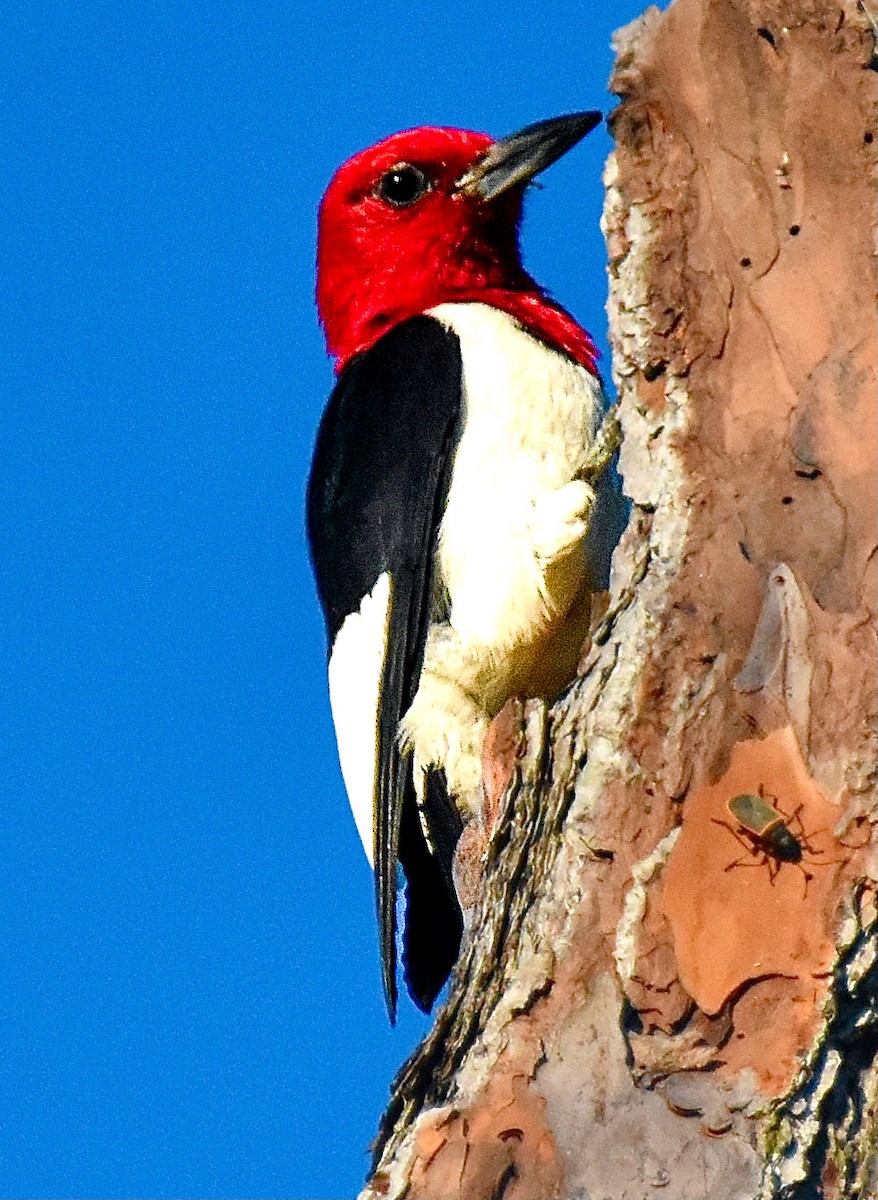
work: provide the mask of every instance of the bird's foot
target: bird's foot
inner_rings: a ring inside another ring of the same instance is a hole
[[[596,481],[607,467],[621,444],[622,433],[615,406],[606,413],[578,473],[579,477],[590,482]]]

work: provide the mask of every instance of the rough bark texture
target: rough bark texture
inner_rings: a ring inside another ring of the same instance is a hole
[[[611,592],[572,690],[550,710],[535,701],[505,713],[488,777],[498,784],[512,746],[515,770],[500,804],[477,920],[432,1033],[401,1072],[376,1143],[376,1170],[364,1195],[422,1200],[600,1198],[874,1197],[878,1195],[878,909],[876,902],[876,421],[874,40],[864,13],[847,0],[676,0],[619,33],[613,89],[623,100],[612,121],[617,145],[606,171],[611,333],[624,436],[621,469],[633,511],[615,558]],[[753,847],[728,809],[730,798],[760,793],[781,812],[802,850],[801,862],[784,862]]]

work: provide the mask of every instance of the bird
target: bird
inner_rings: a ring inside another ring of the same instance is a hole
[[[480,818],[482,749],[489,723],[512,695],[555,698],[573,677],[588,625],[588,595],[606,585],[616,494],[606,468],[619,442],[618,424],[606,405],[591,335],[524,270],[518,241],[525,194],[533,179],[598,126],[602,114],[590,110],[538,121],[505,138],[452,127],[422,126],[391,135],[350,158],[333,174],[318,209],[316,306],[337,378],[319,425],[307,489],[306,518],[312,564],[327,631],[329,692],[342,775],[366,854],[373,867],[385,997],[391,1023],[396,1017],[398,889],[405,889],[401,960],[408,993],[419,1008],[429,1013],[458,956],[464,925],[454,886],[454,851],[464,826]]]

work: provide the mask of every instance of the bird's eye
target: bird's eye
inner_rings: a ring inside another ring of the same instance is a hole
[[[390,168],[378,181],[377,193],[380,198],[392,206],[400,208],[411,206],[431,189],[430,180],[420,169],[407,163],[399,163]]]

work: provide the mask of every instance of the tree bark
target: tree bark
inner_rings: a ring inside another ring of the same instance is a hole
[[[523,736],[489,847],[479,912],[433,1030],[400,1073],[375,1144],[375,1171],[363,1197],[451,1200],[644,1199],[878,1197],[878,903],[876,899],[876,419],[874,38],[864,10],[850,0],[676,0],[617,34],[615,149],[606,168],[611,340],[624,440],[620,467],[632,514],[615,555],[611,590],[571,690],[551,709],[531,700],[519,708]],[[778,812],[802,859],[783,859],[728,809],[738,795],[760,796]]]

